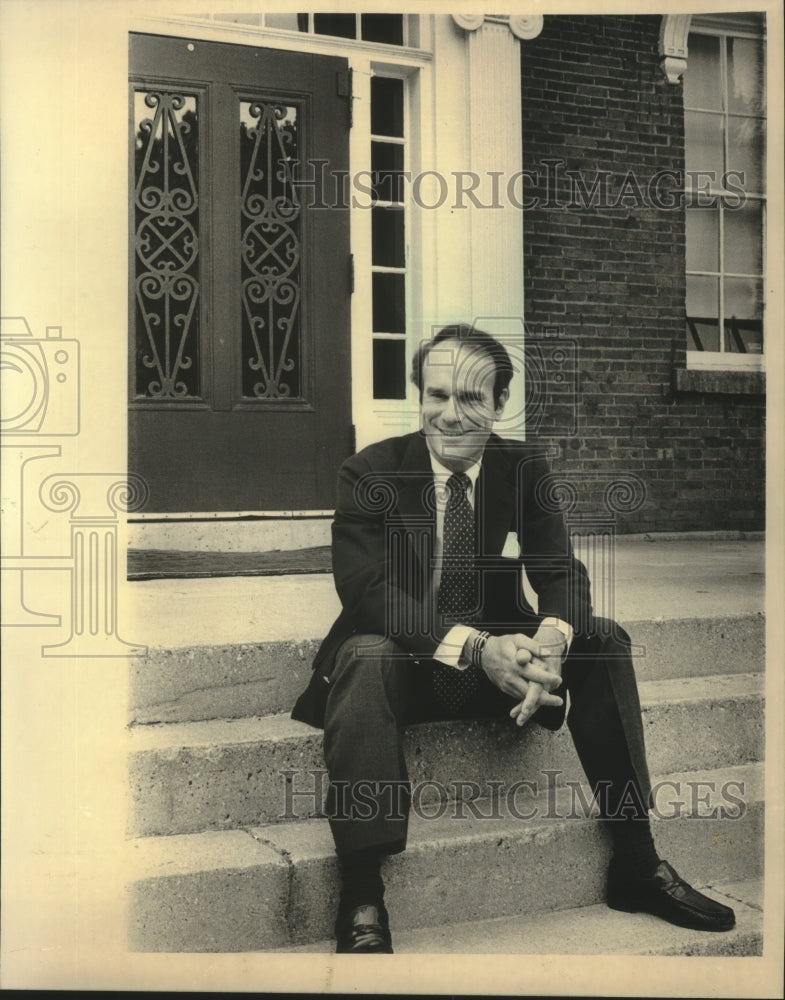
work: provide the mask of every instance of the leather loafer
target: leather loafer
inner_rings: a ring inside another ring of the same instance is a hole
[[[376,953],[392,954],[393,952],[386,909],[383,905],[369,904],[354,907],[336,922],[337,953],[349,954]]]
[[[735,927],[735,915],[733,909],[718,903],[694,889],[679,876],[669,863],[661,861],[649,878],[625,880],[618,867],[612,859],[608,874],[607,903],[610,908],[627,912],[647,912],[678,926],[704,931],[726,931]]]

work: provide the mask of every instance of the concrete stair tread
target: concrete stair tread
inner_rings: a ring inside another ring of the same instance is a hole
[[[137,643],[160,648],[302,638],[302,622],[307,622],[314,636],[324,635],[341,607],[330,574],[318,576],[244,577],[193,580],[158,580],[128,584],[133,596],[126,618],[129,632]],[[764,540],[759,537],[733,541],[722,539],[633,540],[618,535],[614,540],[613,566],[589,562],[597,612],[625,623],[645,619],[654,608],[665,619],[760,613],[764,603]],[[578,543],[577,555],[585,559],[592,549]]]
[[[525,816],[533,812],[538,814],[530,819],[511,814],[496,816],[488,799],[476,800],[472,809],[469,803],[429,803],[423,807],[422,816],[414,814],[410,817],[407,853],[430,850],[434,845],[467,844],[488,838],[526,840],[552,837],[556,828],[576,821],[569,815],[573,808],[573,790],[558,787],[554,790],[540,789],[537,794],[516,800],[516,808]],[[711,795],[705,809],[713,808],[718,800],[717,795],[709,791],[730,782],[738,782],[744,787],[746,802],[763,801],[763,765],[757,762],[710,770],[675,772],[652,780],[662,785],[657,801],[661,813],[670,815],[673,802],[688,782],[697,783]],[[318,819],[282,824],[270,824],[250,830],[253,837],[284,853],[292,862],[326,855],[332,857],[334,849],[328,823]],[[550,818],[554,810],[560,818]],[[461,818],[454,817],[457,809]]]
[[[309,820],[234,830],[140,838],[129,843],[129,946],[133,952],[242,952],[284,949],[325,940],[331,935],[339,891],[337,868],[329,825],[323,820]],[[569,790],[562,787],[519,802],[517,816],[503,813],[499,819],[477,818],[461,804],[451,803],[465,818],[451,812],[434,819],[412,813],[408,849],[385,860],[384,874],[391,920],[400,931],[527,914],[544,914],[602,903],[611,845],[602,824],[574,809]],[[692,885],[717,885],[762,877],[763,765],[756,764],[663,776],[652,821],[657,848]],[[730,787],[743,805],[734,815]],[[758,945],[752,939],[742,946],[751,954]],[[724,818],[711,818],[719,805],[725,807]],[[531,818],[520,818],[521,806],[531,813]],[[630,925],[649,918],[633,915]]]
[[[147,724],[261,716],[289,710],[310,679],[312,662],[320,644],[318,639],[303,639],[301,628],[299,638],[259,641],[260,630],[243,642],[237,630],[231,639],[222,637],[216,629],[209,644],[199,643],[195,633],[182,645],[170,644],[162,648],[150,648],[145,656],[136,658],[131,665],[130,722]],[[765,618],[759,613],[728,614],[723,616],[621,621],[632,639],[638,681],[654,681],[674,678],[763,671]],[[216,608],[213,619],[220,624],[233,613]]]
[[[335,853],[328,823],[320,818],[283,824],[268,824],[241,830],[229,830],[135,838],[128,842],[130,866],[135,878],[140,879],[161,875],[204,872],[220,868],[235,871],[264,864],[290,864],[316,859],[332,859]],[[511,815],[491,819],[474,817],[470,808],[464,808],[462,817],[458,822],[449,814],[430,817],[410,816],[408,853],[448,842],[459,843],[503,836],[531,839],[542,832],[575,820],[569,819],[552,820],[544,817],[548,810],[549,793],[545,790],[521,802],[519,808],[528,812],[538,808],[542,815],[530,820]],[[678,772],[653,778],[653,784],[661,784],[664,795],[660,807],[662,814],[669,808],[670,794],[690,782],[717,788],[729,782],[742,784],[746,804],[763,801],[764,765],[758,762],[715,769]],[[569,790],[557,789],[557,811],[561,810]]]
[[[201,831],[248,828],[269,823],[286,823],[319,815],[327,785],[321,731],[280,714],[257,718],[136,726],[129,735],[129,770],[131,798],[128,833],[137,836],[187,834]],[[547,780],[547,772],[558,773],[558,782],[583,781],[583,774],[567,726],[554,733],[534,724],[519,729],[506,717],[494,719],[437,722],[408,727],[404,734],[404,749],[413,786],[424,802],[443,799],[478,798],[492,794],[491,779],[508,787],[521,778]],[[683,768],[685,734],[690,733],[690,764],[695,770],[763,759],[763,676],[756,674],[735,674],[641,683],[640,687],[650,769],[659,774]]]
[[[189,748],[196,748],[264,742],[272,743],[312,736],[319,732],[312,727],[292,719],[289,714],[275,713],[268,716],[231,719],[215,719],[176,723],[157,723],[133,726],[130,730],[131,752]],[[640,681],[639,692],[642,706],[668,704],[677,701],[685,703],[722,699],[747,700],[759,698],[764,694],[765,679],[763,674],[756,672],[678,678],[656,681]],[[442,724],[428,722],[429,726]]]
[[[628,914],[614,911],[601,904],[530,915],[525,914],[414,929],[392,930],[395,954],[491,954],[656,955],[665,956],[752,955],[761,954],[763,923],[763,884],[760,879],[698,887],[710,897],[733,908],[736,914],[736,926],[731,932],[713,933],[693,931],[673,926],[648,914]],[[330,938],[307,944],[279,950],[291,953],[333,953],[335,948],[335,939]]]
[[[178,723],[162,723],[130,727],[131,753],[155,749],[162,750],[177,748],[200,748],[218,745],[240,745],[248,743],[269,742],[273,743],[285,740],[293,740],[318,733],[314,728],[292,719],[288,713],[274,713],[266,716],[231,719],[216,719]]]

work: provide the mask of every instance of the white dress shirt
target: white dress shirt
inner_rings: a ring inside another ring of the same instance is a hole
[[[441,578],[445,511],[448,492],[446,486],[453,473],[435,458],[431,452],[430,457],[434,477],[436,504],[436,533],[434,549],[435,562],[433,583],[435,596],[437,595]],[[434,654],[434,658],[440,662],[462,670],[468,666],[468,662],[462,656],[464,646],[474,627],[459,624],[452,627],[445,636]],[[466,492],[471,508],[475,508],[476,485],[481,467],[481,460],[464,471],[470,482]],[[555,617],[543,618],[542,625],[553,625],[563,633],[566,639],[568,649],[572,640],[573,630],[569,624]]]

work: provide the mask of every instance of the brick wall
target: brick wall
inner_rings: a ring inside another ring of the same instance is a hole
[[[685,366],[684,211],[665,207],[675,182],[666,177],[650,188],[659,171],[684,168],[682,86],[667,84],[658,67],[659,16],[547,16],[541,36],[522,44],[524,167],[530,173],[522,189],[531,206],[524,210],[526,315],[532,343],[539,352],[546,388],[538,432],[555,446],[554,467],[577,487],[576,515],[602,512],[606,486],[619,479],[628,483],[617,503],[619,532],[764,528],[764,395],[755,391],[755,379],[715,379],[704,387],[676,377],[674,371]],[[591,188],[599,177],[600,183],[591,202]]]

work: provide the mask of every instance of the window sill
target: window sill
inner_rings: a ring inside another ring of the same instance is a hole
[[[675,369],[674,374],[674,387],[677,392],[688,392],[745,395],[762,395],[766,392],[765,372],[759,371],[692,369]]]

